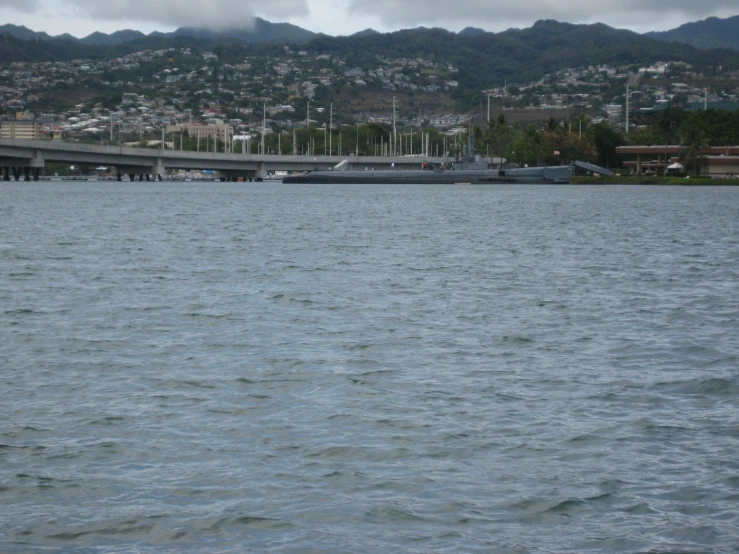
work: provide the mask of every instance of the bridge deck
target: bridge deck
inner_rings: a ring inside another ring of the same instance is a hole
[[[272,171],[300,171],[331,168],[344,160],[348,161],[349,166],[358,168],[387,167],[394,163],[396,168],[417,168],[423,161],[441,163],[445,158],[415,156],[411,157],[361,156],[343,156],[261,155],[253,154],[200,152],[83,144],[58,141],[44,141],[0,139],[0,167],[42,167],[47,162],[115,166],[120,173],[163,173],[166,169],[199,170],[213,170],[229,173],[250,173]]]

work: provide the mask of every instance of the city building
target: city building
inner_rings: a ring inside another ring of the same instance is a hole
[[[166,133],[187,133],[191,138],[212,139],[214,138],[222,142],[229,140],[233,134],[232,128],[227,124],[207,125],[193,124],[188,123],[184,124],[166,125]]]
[[[27,120],[15,121],[0,121],[0,138],[9,139],[39,140],[40,136],[40,129],[38,124],[34,121],[25,121]]]

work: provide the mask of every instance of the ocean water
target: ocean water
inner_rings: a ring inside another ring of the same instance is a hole
[[[79,183],[0,183],[0,553],[54,552],[507,553],[737,553],[739,545],[739,189],[730,187],[446,186],[319,186],[240,183]]]

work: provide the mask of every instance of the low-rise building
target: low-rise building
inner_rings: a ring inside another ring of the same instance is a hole
[[[687,150],[686,148],[678,145],[648,146],[643,145],[632,145],[615,148],[618,154],[624,156],[635,156],[636,160],[626,160],[623,165],[640,175],[646,172],[662,173],[666,172],[667,168],[680,161]],[[721,177],[739,175],[739,146],[725,146],[723,147],[708,147],[703,149],[697,161],[701,175],[713,177]]]
[[[22,121],[0,121],[0,138],[13,139],[39,140],[40,136],[40,127],[36,121],[20,120]]]
[[[210,125],[188,124],[178,124],[174,125],[167,125],[166,130],[167,133],[175,133],[186,132],[192,138],[200,138],[204,139],[209,138],[225,142],[228,136],[229,139],[233,133],[230,125],[226,124]]]

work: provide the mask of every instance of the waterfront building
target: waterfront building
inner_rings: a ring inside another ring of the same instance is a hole
[[[0,121],[0,138],[9,139],[39,140],[40,136],[40,128],[37,122],[28,120],[14,121]]]
[[[633,158],[624,162],[624,166],[631,169],[638,175],[648,172],[664,174],[669,166],[679,162],[687,149],[678,145],[648,146],[644,145],[620,146],[616,150],[619,155]],[[705,176],[720,177],[739,175],[739,146],[724,146],[722,147],[709,147],[702,150],[699,159],[700,174]]]

